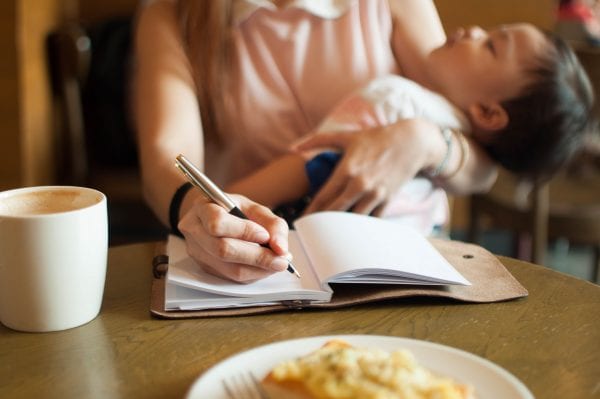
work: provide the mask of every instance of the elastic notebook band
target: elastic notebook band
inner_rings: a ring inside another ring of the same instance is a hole
[[[179,216],[181,205],[185,196],[189,190],[193,187],[191,183],[187,182],[179,187],[174,194],[171,200],[169,208],[169,222],[172,234],[182,237],[184,236],[180,231],[177,226],[179,221]]]

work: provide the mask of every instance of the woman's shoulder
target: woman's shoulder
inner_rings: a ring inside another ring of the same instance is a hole
[[[138,11],[135,29],[136,56],[147,63],[154,65],[160,62],[169,62],[174,63],[183,61],[185,57],[184,52],[183,40],[176,10],[176,2],[171,0],[152,0],[144,3]]]
[[[172,29],[177,26],[176,9],[176,2],[173,0],[150,0],[142,3],[138,10],[137,17],[137,27],[138,33],[153,35],[154,34],[160,34],[161,29]]]
[[[143,2],[142,2],[138,10],[138,19],[148,19],[156,22],[160,20],[164,20],[174,18],[176,11],[176,0],[148,0]]]

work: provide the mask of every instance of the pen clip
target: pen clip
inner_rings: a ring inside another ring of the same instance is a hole
[[[175,166],[186,176],[189,181],[203,192],[207,198],[222,206],[229,211],[230,211],[238,206],[198,169],[186,158],[181,154],[176,157]]]
[[[205,195],[210,199],[211,199],[210,195],[209,194],[194,176],[193,174],[189,172],[189,171],[185,165],[181,163],[179,159],[176,159],[175,165],[185,176],[192,184],[201,190],[202,190]]]

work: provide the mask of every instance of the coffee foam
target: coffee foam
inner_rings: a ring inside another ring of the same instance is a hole
[[[94,191],[71,189],[73,188],[49,188],[36,191],[20,191],[4,196],[0,196],[0,215],[11,216],[24,216],[43,215],[61,213],[82,209],[98,203],[102,201],[102,196]]]

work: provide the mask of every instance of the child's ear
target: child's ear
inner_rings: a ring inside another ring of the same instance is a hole
[[[468,107],[468,113],[472,123],[477,130],[490,132],[494,132],[503,129],[508,125],[509,119],[508,114],[498,101],[485,104],[479,102]]]

